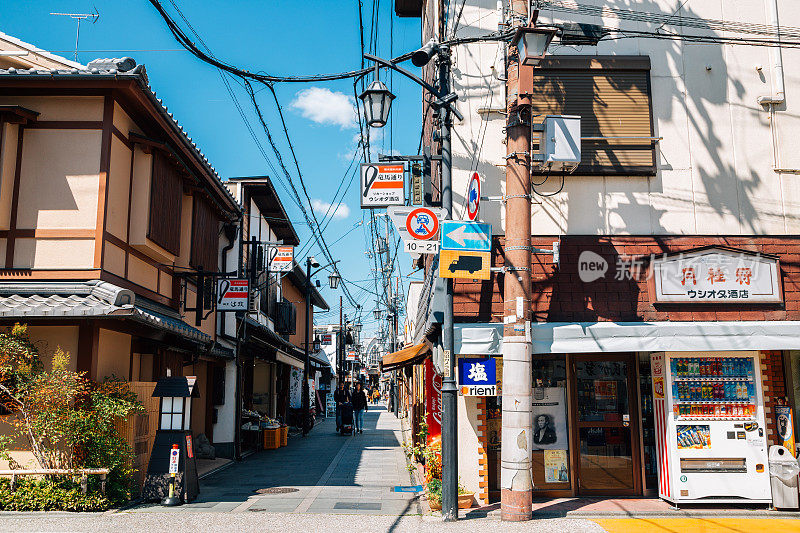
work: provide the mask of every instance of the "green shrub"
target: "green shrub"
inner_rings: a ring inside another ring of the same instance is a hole
[[[52,510],[73,511],[103,511],[111,507],[112,502],[100,493],[90,491],[85,495],[81,493],[80,483],[70,480],[57,481],[28,479],[18,480],[15,492],[10,490],[10,479],[0,479],[0,511],[48,511]]]

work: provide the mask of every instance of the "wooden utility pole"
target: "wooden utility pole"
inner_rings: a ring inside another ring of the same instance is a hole
[[[531,185],[530,173],[531,151],[530,96],[519,93],[520,59],[517,50],[511,49],[508,54],[506,95],[507,103],[507,147],[506,188],[504,306],[502,402],[501,485],[501,519],[509,521],[522,521],[531,519],[532,505],[531,453],[532,437],[531,403],[532,399],[532,351],[525,331],[530,331],[531,307]],[[514,27],[528,23],[528,0],[510,0],[509,23]]]

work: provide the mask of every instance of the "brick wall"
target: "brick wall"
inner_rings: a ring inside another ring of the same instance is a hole
[[[487,401],[485,397],[481,397],[478,401],[477,406],[478,412],[477,417],[478,455],[479,492],[475,496],[485,504],[488,503],[489,496],[488,491],[489,478],[488,467],[488,452],[487,409]]]
[[[800,237],[786,237],[620,236],[561,236],[561,264],[557,269],[550,254],[534,254],[532,261],[532,305],[535,321],[574,322],[579,321],[698,321],[733,320],[800,320]],[[614,280],[617,262],[622,259],[641,258],[689,250],[710,245],[724,246],[779,256],[785,304],[710,304],[690,306],[683,304],[652,304],[648,290],[647,269],[643,268],[636,279]],[[501,322],[503,315],[503,274],[493,273],[491,280],[457,280],[455,284],[454,310],[457,322]],[[591,283],[582,283],[578,277],[577,264],[579,254],[585,250],[591,250],[604,258],[610,265],[605,277]],[[491,265],[503,266],[503,237],[494,237]],[[533,247],[549,249],[560,238],[535,236],[531,240]]]
[[[777,431],[775,417],[775,406],[787,397],[782,353],[779,351],[762,351],[760,354],[760,359],[762,378],[762,385],[764,393],[765,416],[767,436],[769,445],[778,444],[776,440]]]

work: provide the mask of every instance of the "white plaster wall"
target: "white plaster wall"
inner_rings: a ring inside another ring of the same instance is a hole
[[[457,397],[458,436],[458,462],[459,482],[468,490],[473,492],[477,495],[479,491],[479,466],[478,461],[480,457],[478,453],[479,442],[477,430],[478,398],[461,396]]]
[[[757,97],[773,93],[774,81],[769,48],[734,45],[717,45],[639,38],[603,41],[596,47],[564,47],[554,43],[549,52],[553,54],[606,55],[648,55],[651,60],[651,82],[655,136],[664,137],[657,146],[657,175],[652,177],[567,176],[563,191],[550,198],[538,198],[532,209],[533,234],[697,234],[742,235],[791,234],[800,231],[800,178],[794,174],[774,172],[772,135],[768,109],[757,104]],[[453,85],[466,120],[455,125],[453,135],[453,193],[455,218],[464,217],[464,193],[472,170],[483,174],[483,196],[502,194],[504,187],[504,116],[498,113],[478,114],[478,108],[504,108],[505,85],[493,76],[491,65],[503,76],[502,49],[493,42],[454,47]],[[650,0],[633,4],[626,0],[580,0],[578,4],[653,12],[670,15],[761,24],[767,24],[766,0],[718,0],[685,3],[678,0]],[[787,102],[776,110],[775,125],[779,168],[800,168],[800,153],[791,141],[800,133],[800,75],[794,66],[800,65],[800,50],[786,49],[783,54]],[[495,0],[468,0],[455,35],[459,38],[496,31],[498,16]],[[540,22],[583,22],[652,32],[656,25],[619,19],[558,12],[545,8],[540,13]],[[481,219],[492,224],[496,235],[504,233],[502,202],[482,202]],[[778,0],[781,26],[800,26],[800,12],[792,0]],[[561,180],[553,180],[535,189],[547,193],[557,191]],[[708,28],[684,28],[684,33],[709,34]]]

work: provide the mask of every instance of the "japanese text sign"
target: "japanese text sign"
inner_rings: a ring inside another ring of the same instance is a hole
[[[754,254],[724,249],[708,249],[655,260],[652,265],[653,271],[653,288],[655,292],[655,301],[660,302],[708,303],[773,303],[782,301],[778,263],[777,259]]]
[[[178,473],[179,461],[179,457],[180,451],[177,447],[170,449],[170,453],[169,468],[168,473],[173,474]]]
[[[217,290],[217,311],[247,311],[248,307],[249,289],[249,281],[245,279],[222,279],[218,281]]]
[[[394,163],[378,164],[367,163],[361,165],[361,184],[360,195],[362,208],[384,207],[394,205],[405,205],[405,165],[401,162]]]
[[[293,254],[294,250],[293,246],[275,246],[269,248],[268,252],[269,262],[269,270],[272,272],[287,272],[293,269]]]
[[[458,381],[460,389],[462,395],[469,396],[492,396],[496,395],[497,384],[496,371],[496,361],[492,358],[460,358],[458,361]]]

